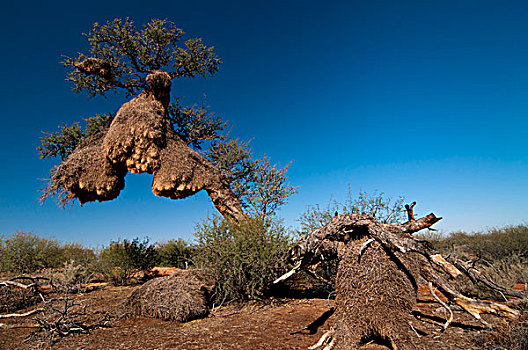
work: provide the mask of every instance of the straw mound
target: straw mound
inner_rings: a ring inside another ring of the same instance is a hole
[[[36,304],[40,302],[40,298],[38,294],[35,290],[31,288],[25,289],[6,286],[0,286],[0,313],[10,313]]]
[[[401,259],[417,259],[409,264],[417,269],[406,274],[390,257],[390,253],[384,250],[379,242],[373,242],[365,249],[359,258],[359,252],[366,238],[362,238],[348,242],[339,267],[336,282],[336,349],[355,349],[372,340],[395,349],[415,349],[409,323],[411,319],[411,312],[416,300],[416,283],[415,278],[420,258],[416,253],[409,253]]]
[[[124,303],[124,311],[126,316],[142,316],[158,318],[164,320],[184,322],[208,316],[210,303],[209,304],[210,294],[214,286],[214,281],[202,271],[198,270],[180,270],[169,276],[162,277],[151,280],[132,293]]]
[[[51,182],[58,184],[70,193],[70,197],[78,198],[81,204],[89,201],[100,200],[98,201],[110,200],[116,198],[124,187],[124,177],[127,171],[120,167],[113,166],[104,155],[102,144],[107,130],[101,130],[101,131],[89,137],[77,147],[69,157],[57,167],[51,179]]]

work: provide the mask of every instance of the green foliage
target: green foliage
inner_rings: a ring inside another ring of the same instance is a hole
[[[148,239],[141,241],[137,238],[131,241],[125,239],[112,242],[100,252],[99,257],[100,267],[104,275],[116,285],[126,285],[131,283],[132,279],[136,277],[138,273],[142,272],[146,274],[156,265],[158,258],[154,245],[149,244]]]
[[[400,223],[405,219],[404,198],[401,196],[397,198],[386,197],[384,193],[375,191],[371,194],[360,190],[358,197],[354,197],[349,187],[348,194],[343,204],[331,199],[325,208],[317,204],[309,206],[299,219],[301,226],[301,232],[304,234],[327,224],[334,217],[335,213],[344,214],[363,213],[371,216],[378,220],[378,222],[385,224],[393,224]]]
[[[77,121],[70,126],[64,125],[60,126],[58,131],[54,133],[44,132],[41,138],[41,146],[38,147],[37,150],[41,159],[52,157],[59,157],[64,161],[82,141],[85,138],[94,134],[103,128],[109,126],[115,115],[110,113],[84,119],[86,125],[84,130]]]
[[[82,139],[83,133],[79,123],[75,123],[70,126],[65,125],[59,126],[59,129],[56,133],[44,132],[41,138],[41,146],[38,147],[37,150],[41,159],[52,157],[59,157],[64,161],[73,151]]]
[[[145,76],[157,70],[165,70],[172,78],[179,77],[189,77],[193,78],[199,75],[205,77],[214,75],[217,71],[221,62],[214,52],[214,48],[206,46],[200,38],[189,39],[179,45],[184,33],[174,23],[167,20],[153,19],[138,31],[133,21],[128,18],[124,20],[117,18],[104,24],[94,23],[93,27],[89,32],[84,34],[87,38],[90,46],[89,56],[79,53],[76,58],[65,57],[63,65],[71,70],[68,74],[68,80],[74,81],[74,92],[87,91],[90,96],[104,95],[109,91],[116,92],[120,89],[125,89],[127,96],[134,95],[146,86]],[[90,66],[82,63],[88,58],[92,59]]]
[[[252,151],[248,143],[237,140],[223,138],[214,142],[206,154],[209,160],[224,174],[228,177],[232,189],[242,203],[245,210],[253,216],[262,219],[268,218],[276,214],[279,207],[287,203],[287,198],[296,193],[297,189],[289,183],[286,173],[289,165],[282,168],[278,165],[271,165],[267,157],[260,159],[253,159]]]
[[[156,244],[156,251],[159,258],[159,265],[166,267],[176,267],[184,269],[194,264],[192,260],[193,255],[195,250],[194,247],[182,239],[179,238],[175,240],[169,240],[168,242],[160,243]]]
[[[208,111],[207,107],[203,105],[199,107],[195,106],[189,107],[183,107],[179,105],[178,99],[175,104],[169,105],[168,111],[172,126],[178,135],[190,146],[198,150],[202,149],[202,143],[207,140],[210,141],[219,140],[221,137],[221,131],[225,128],[226,124],[221,118]]]
[[[88,264],[95,260],[95,256],[92,250],[84,248],[79,243],[66,243],[62,244],[58,241],[53,239],[43,238],[32,232],[27,232],[17,231],[9,236],[0,235],[0,272],[9,273],[28,273],[43,269],[60,267],[66,262],[73,261],[79,264]]]
[[[238,224],[219,217],[215,216],[213,218],[203,222],[196,228],[195,235],[197,242],[195,260],[198,266],[212,274],[217,280],[215,302],[220,303],[227,300],[247,300],[261,297],[266,286],[276,275],[276,263],[283,261],[289,245],[289,240],[285,228],[276,222],[260,220],[250,218]]]
[[[436,247],[445,254],[454,254],[466,258],[474,257],[490,261],[501,260],[516,255],[523,259],[528,260],[528,225],[517,225],[515,226],[509,226],[491,229],[485,232],[469,234],[464,232],[454,232],[447,236],[437,236],[433,238],[428,237]]]
[[[2,272],[23,273],[33,272],[37,270],[57,266],[59,263],[59,245],[58,241],[39,237],[33,232],[27,232],[17,231],[7,237],[2,236],[0,251],[1,251],[0,263]]]

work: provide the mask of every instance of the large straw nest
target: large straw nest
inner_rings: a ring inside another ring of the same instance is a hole
[[[180,137],[173,132],[171,132],[167,140],[167,145],[161,152],[161,164],[158,170],[154,174],[152,189],[156,195],[168,197],[172,199],[184,198],[210,186],[213,179],[220,176],[214,166],[187,146]]]
[[[399,265],[391,257],[392,252],[386,251],[379,242],[374,241],[360,254],[360,250],[367,238],[363,237],[349,242],[346,247],[339,265],[336,281],[336,349],[355,349],[372,340],[387,344],[390,348],[399,349],[416,349],[410,327],[411,311],[416,302],[417,285],[415,279],[420,259],[417,253],[411,253],[399,257],[403,259],[411,259],[409,266],[413,266],[414,271],[407,271],[404,267]]]
[[[110,159],[112,163],[126,166],[128,170],[134,173],[145,172],[151,173],[159,167],[159,156],[166,143],[165,135],[170,128],[170,123],[166,114],[166,110],[162,103],[146,92],[143,93],[123,105],[116,115],[104,140],[104,149],[106,156]]]
[[[24,289],[11,286],[0,286],[0,313],[10,313],[27,307],[32,306],[40,302],[41,300],[38,293],[35,289],[31,288]]]
[[[79,199],[80,203],[97,200],[101,201],[115,199],[124,187],[124,178],[126,171],[124,168],[113,166],[105,156],[102,147],[106,129],[105,129],[85,139],[73,152],[69,157],[56,168],[50,180],[55,186],[64,188],[68,192],[70,197]]]
[[[210,299],[210,295],[214,286],[214,281],[201,270],[179,270],[171,275],[151,280],[133,292],[124,303],[124,310],[125,316],[143,316],[157,318],[164,320],[183,322],[205,317],[209,314]]]
[[[54,169],[41,197],[41,201],[50,196],[56,196],[61,206],[76,199],[81,202],[110,200],[116,198],[124,187],[124,178],[127,172],[138,173],[146,172],[154,175],[152,186],[154,194],[175,199],[185,198],[205,188],[217,209],[224,215],[239,218],[243,216],[241,204],[232,191],[225,177],[211,163],[189,147],[175,132],[168,117],[167,108],[170,98],[171,78],[166,72],[158,71],[146,76],[148,85],[143,92],[122,106],[109,127],[84,140],[64,162]]]

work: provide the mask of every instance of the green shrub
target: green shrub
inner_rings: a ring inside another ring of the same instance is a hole
[[[100,269],[107,279],[118,285],[126,285],[131,283],[133,278],[137,278],[138,273],[142,272],[146,274],[157,264],[158,257],[154,246],[149,244],[148,238],[140,242],[138,238],[131,241],[125,239],[112,242],[100,252],[99,259]]]
[[[97,271],[93,262],[87,265],[82,265],[73,260],[65,262],[61,268],[46,271],[45,277],[49,278],[56,291],[63,292],[77,292],[82,291],[84,286],[82,286],[92,282]]]
[[[322,207],[318,204],[314,205],[309,205],[301,216],[299,220],[301,227],[300,234],[306,234],[325,225],[334,217],[335,213],[344,214],[363,213],[372,216],[381,223],[386,224],[396,224],[402,222],[405,218],[404,197],[402,196],[395,198],[386,195],[382,192],[375,191],[371,194],[361,190],[356,198],[349,187],[348,195],[342,204],[331,198],[326,207]]]
[[[56,240],[38,237],[35,233],[31,232],[16,231],[8,237],[1,235],[0,244],[0,269],[2,272],[17,273],[29,273],[40,269],[56,267],[61,265],[60,254],[60,243]]]
[[[515,255],[524,260],[528,260],[528,225],[518,225],[492,229],[486,232],[469,234],[464,232],[454,232],[447,236],[424,237],[430,240],[443,254],[455,254],[463,258],[477,258],[486,260],[490,262],[504,259],[509,257]]]
[[[217,281],[215,292],[215,302],[220,303],[226,300],[247,300],[261,297],[265,287],[276,275],[276,269],[277,263],[283,261],[289,245],[289,240],[284,227],[278,223],[270,220],[264,221],[249,218],[239,223],[235,223],[219,217],[215,216],[213,218],[203,222],[196,228],[195,235],[197,243],[195,259],[197,265],[211,274]]]
[[[194,252],[194,247],[182,239],[179,238],[175,240],[169,240],[168,242],[158,243],[156,246],[156,251],[159,257],[159,262],[160,266],[169,267],[176,267],[184,269],[188,268],[190,266],[194,265],[192,259]]]
[[[79,243],[75,242],[65,242],[60,248],[60,261],[61,265],[70,264],[85,266],[86,267],[92,265],[96,259],[96,255],[93,249],[85,248]]]
[[[43,269],[54,268],[62,268],[64,264],[72,261],[79,265],[88,266],[95,260],[95,255],[92,249],[84,248],[80,243],[61,243],[57,240],[53,239],[43,238],[32,232],[27,232],[17,231],[8,236],[0,235],[0,272],[5,273],[28,273]]]

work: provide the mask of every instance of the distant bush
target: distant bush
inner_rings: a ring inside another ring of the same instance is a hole
[[[93,250],[83,247],[78,243],[62,243],[55,239],[43,238],[32,232],[27,232],[17,231],[8,236],[0,235],[0,272],[7,273],[28,273],[43,269],[62,267],[65,263],[73,261],[78,264],[87,265],[95,260],[95,255]]]
[[[331,199],[325,207],[322,207],[318,204],[308,206],[303,214],[302,213],[299,221],[301,225],[301,234],[305,234],[325,225],[334,217],[335,213],[342,214],[364,213],[377,219],[380,223],[389,224],[395,224],[399,223],[405,219],[404,197],[400,197],[394,198],[387,196],[382,192],[375,191],[370,194],[364,191],[360,191],[357,197],[353,195],[349,187],[348,194],[343,203],[340,203],[335,200]]]
[[[195,260],[198,266],[211,274],[217,281],[215,292],[215,302],[220,303],[226,300],[246,300],[260,298],[266,285],[276,276],[276,263],[283,261],[289,245],[289,240],[285,228],[278,223],[268,220],[264,221],[249,218],[243,222],[235,223],[216,216],[197,227],[195,234],[197,242]]]
[[[169,267],[175,267],[185,269],[193,265],[194,265],[192,258],[195,250],[194,247],[182,239],[179,238],[175,240],[170,240],[166,242],[158,242],[156,245],[156,251],[159,258],[158,262],[160,266]]]
[[[56,240],[38,237],[35,233],[31,232],[16,231],[9,236],[0,236],[0,268],[2,272],[19,273],[27,273],[46,268],[55,267],[61,264],[60,257],[60,243]]]
[[[492,229],[486,232],[469,234],[462,232],[455,232],[447,236],[443,236],[438,234],[424,234],[420,237],[427,239],[443,254],[452,256],[466,261],[470,260],[475,262],[477,267],[486,273],[495,281],[511,288],[516,283],[528,281],[528,225],[518,225]]]
[[[61,265],[70,264],[86,266],[92,265],[95,261],[96,255],[93,249],[83,247],[80,243],[74,242],[64,242],[60,249],[60,261]]]
[[[108,280],[112,281],[115,285],[126,285],[131,283],[139,272],[147,273],[156,265],[158,258],[154,245],[149,244],[148,238],[140,242],[138,238],[130,241],[126,239],[112,242],[99,253],[99,265],[102,272]]]

